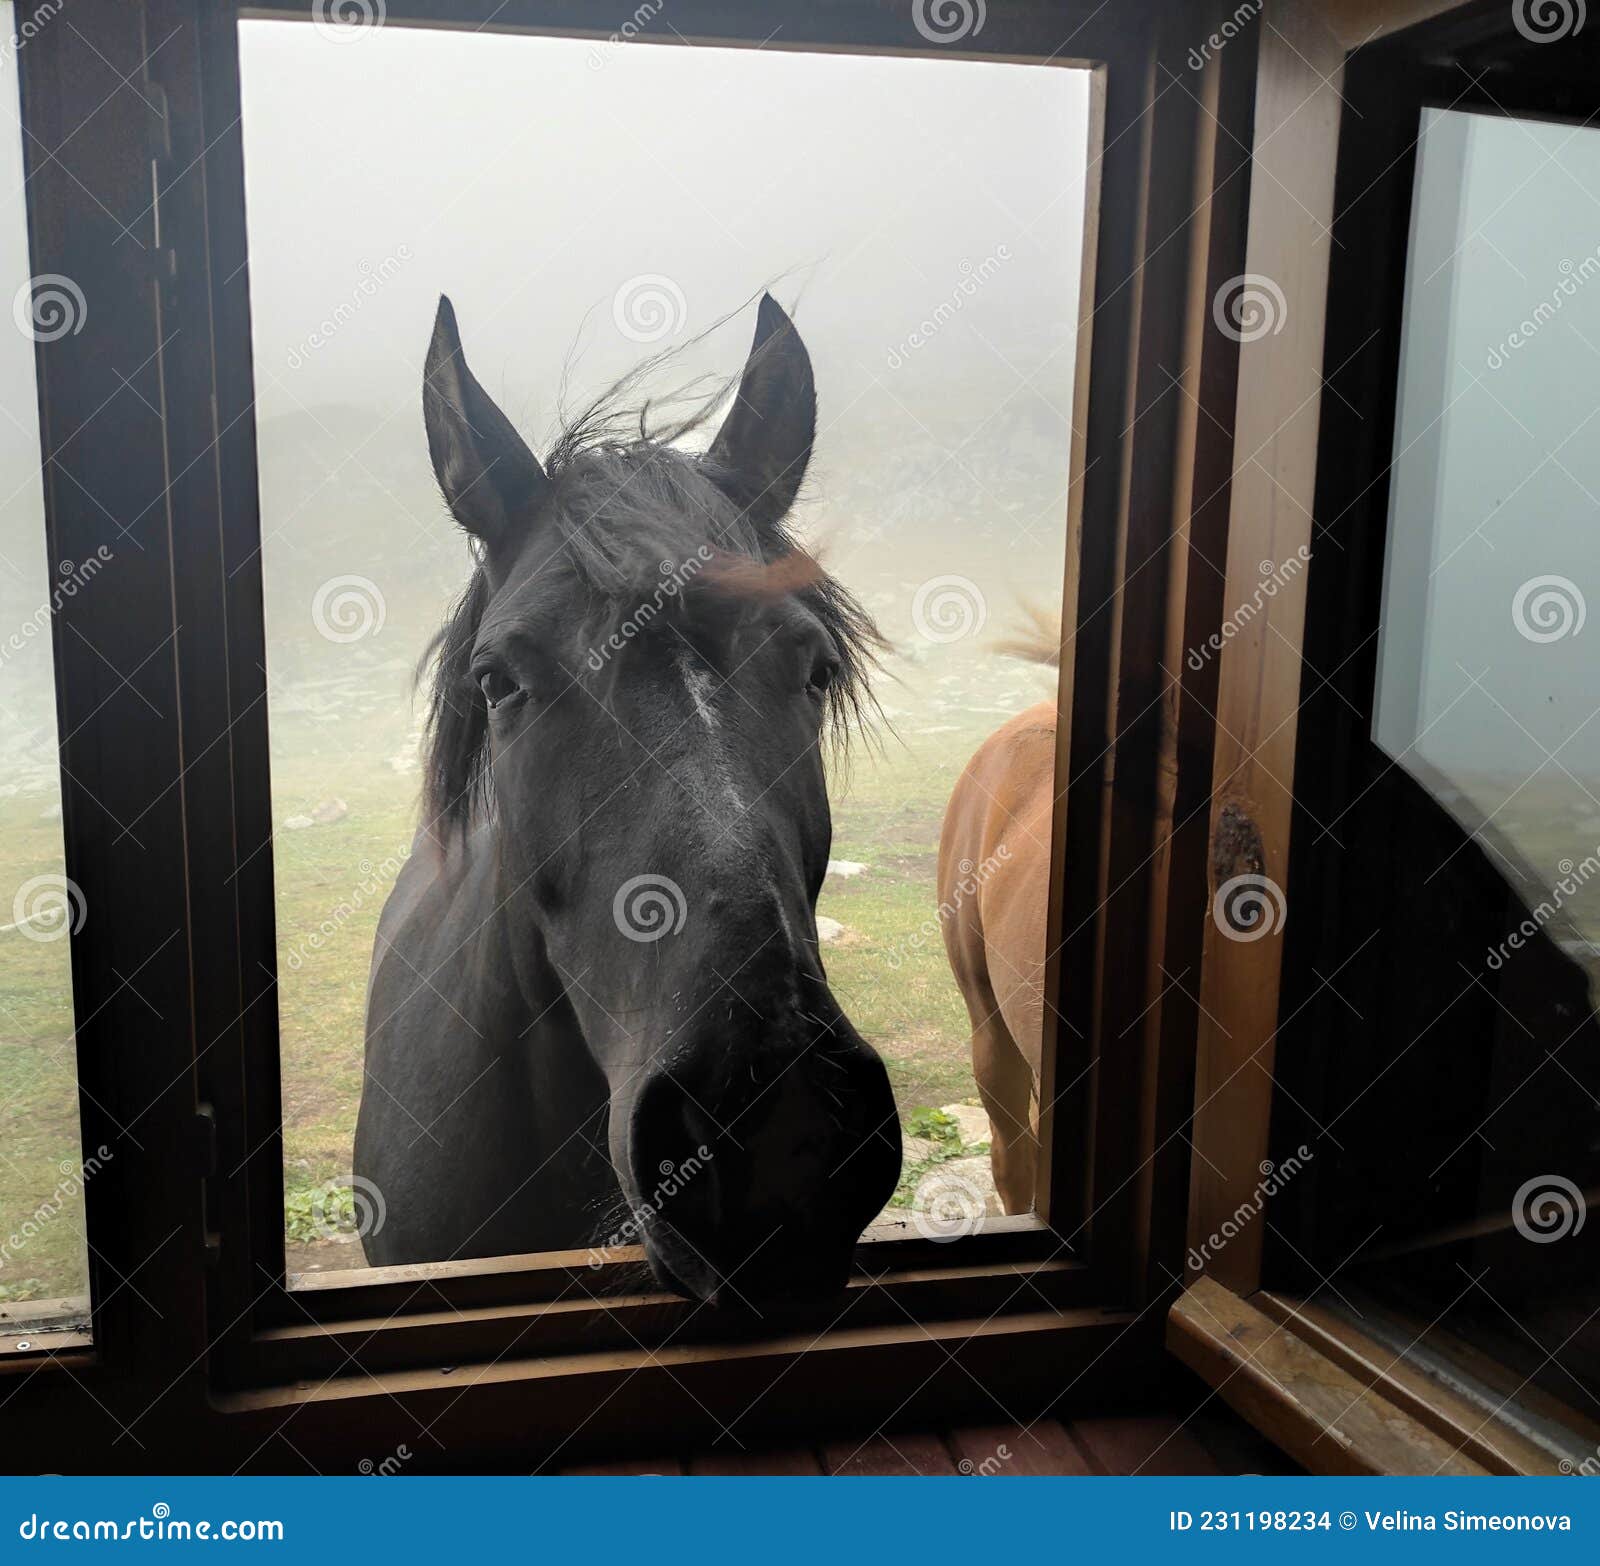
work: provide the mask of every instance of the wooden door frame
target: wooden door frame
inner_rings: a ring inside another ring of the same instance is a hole
[[[1383,5],[1352,0],[1286,0],[1265,8],[1255,83],[1255,128],[1245,270],[1272,285],[1262,293],[1276,318],[1240,347],[1222,640],[1214,718],[1218,738],[1210,793],[1209,876],[1213,895],[1236,876],[1265,877],[1281,895],[1288,882],[1299,715],[1322,675],[1302,666],[1309,568],[1289,572],[1271,594],[1262,593],[1263,564],[1311,563],[1318,543],[1315,526],[1326,378],[1345,362],[1325,341],[1346,56],[1432,18],[1477,8],[1448,0]],[[1200,988],[1188,1240],[1194,1254],[1258,1191],[1267,1161],[1283,950],[1282,920],[1269,911],[1267,932],[1222,928],[1214,907],[1207,909]],[[1261,1283],[1262,1229],[1247,1226],[1196,1271],[1246,1295]]]
[[[1259,563],[1316,554],[1319,518],[1354,506],[1366,474],[1388,461],[1393,409],[1372,404],[1391,393],[1398,332],[1357,332],[1328,291],[1335,222],[1350,246],[1389,253],[1369,258],[1375,274],[1405,242],[1415,135],[1369,147],[1359,166],[1340,162],[1340,133],[1385,102],[1384,59],[1405,63],[1410,25],[1425,42],[1507,26],[1506,8],[1425,0],[1398,6],[1367,0],[1292,0],[1266,9],[1256,82],[1255,162],[1245,268],[1279,287],[1283,325],[1242,346],[1240,358],[1226,603],[1250,607],[1222,646],[1210,831],[1212,894],[1238,875],[1269,880],[1281,904],[1289,879],[1296,766],[1331,764],[1318,747],[1297,745],[1299,719],[1334,676],[1332,631],[1307,641],[1307,587],[1315,563],[1262,603]],[[1213,906],[1206,921],[1198,1033],[1185,1291],[1169,1315],[1168,1347],[1314,1472],[1572,1472],[1559,1456],[1568,1435],[1574,1451],[1592,1452],[1588,1420],[1545,1399],[1550,1440],[1533,1443],[1505,1418],[1490,1366],[1460,1344],[1448,1352],[1485,1391],[1451,1394],[1385,1341],[1316,1304],[1265,1288],[1263,1256],[1273,1165],[1274,1050],[1281,1023],[1284,933],[1274,910],[1266,934],[1222,928],[1227,918]],[[1372,46],[1380,62],[1364,67],[1349,99],[1345,66],[1351,51]],[[1329,459],[1360,450],[1348,480]],[[1347,291],[1378,285],[1354,280],[1355,264],[1342,260]],[[1401,1343],[1430,1329],[1421,1321],[1398,1328]],[[1286,910],[1315,920],[1321,909]]]

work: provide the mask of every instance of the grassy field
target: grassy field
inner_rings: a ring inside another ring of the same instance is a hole
[[[312,1203],[323,1185],[347,1178],[360,1091],[364,989],[377,916],[411,831],[415,807],[414,728],[399,721],[390,700],[363,715],[352,696],[382,683],[353,675],[313,690],[275,726],[276,866],[287,1201],[293,1266],[352,1265],[355,1249],[317,1242]],[[973,749],[998,721],[1048,692],[1050,676],[1004,659],[970,656],[928,668],[904,662],[884,690],[894,732],[883,732],[876,752],[860,747],[834,790],[834,859],[865,867],[851,876],[829,874],[817,911],[844,928],[824,952],[832,985],[856,1025],[886,1059],[903,1122],[950,1104],[978,1102],[970,1070],[966,1013],[933,926],[938,835],[951,785]],[[285,823],[337,814],[339,819],[285,830]],[[371,767],[373,753],[391,758],[381,771]]]
[[[361,1086],[364,992],[377,917],[412,835],[417,795],[415,716],[408,691],[415,627],[394,620],[428,623],[433,611],[392,606],[390,629],[350,647],[303,639],[272,667],[275,839],[287,1227],[297,1266],[351,1265],[357,1249],[318,1240],[308,1222],[314,1192],[348,1177]],[[926,1133],[928,1111],[977,1100],[969,1068],[965,1012],[934,928],[936,845],[949,789],[974,748],[1003,718],[1049,692],[1049,675],[969,646],[895,660],[881,690],[891,725],[877,749],[858,747],[846,777],[834,780],[835,858],[865,867],[849,877],[829,874],[818,912],[844,927],[825,951],[831,982],[856,1025],[886,1058],[902,1116]],[[48,1298],[82,1291],[85,1275],[67,939],[36,940],[14,929],[0,935],[0,1244],[27,1224],[25,1243],[0,1251],[0,1301]],[[23,783],[0,795],[0,905],[31,877],[61,871],[61,828],[54,796],[35,767]]]
[[[64,930],[54,939],[34,939],[15,929],[0,934],[0,1199],[0,1303],[43,1298],[81,1291],[85,1274],[82,1204],[77,1192],[79,1128],[70,998],[69,942]],[[14,792],[0,800],[0,924],[13,924],[12,899],[33,877],[61,874],[61,823],[48,794]],[[30,926],[35,935],[54,933],[51,923]]]

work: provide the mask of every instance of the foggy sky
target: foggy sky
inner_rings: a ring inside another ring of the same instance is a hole
[[[580,382],[599,386],[651,349],[692,336],[770,283],[796,314],[818,367],[824,420],[838,416],[930,312],[1002,246],[1009,254],[990,283],[963,300],[960,322],[918,353],[916,383],[965,387],[980,418],[983,398],[1016,390],[1019,364],[1042,372],[1040,392],[1068,400],[1082,216],[1087,74],[1070,69],[493,36],[386,27],[336,46],[301,24],[247,21],[241,28],[254,325],[262,412],[333,398],[395,399],[416,382],[436,294],[453,296],[470,361],[515,416],[537,432],[549,424],[562,363],[583,330]],[[682,332],[643,348],[615,328],[612,298],[631,278],[670,278],[686,304]],[[369,269],[407,254],[389,282],[296,373],[287,361]],[[721,368],[735,367],[750,332],[748,312],[707,355]]]
[[[393,603],[411,592],[345,522],[386,508],[392,535],[427,550],[452,532],[421,459],[420,371],[439,292],[452,296],[469,364],[540,452],[567,409],[654,353],[683,350],[651,390],[668,392],[697,370],[732,377],[748,352],[756,294],[769,285],[794,316],[816,367],[820,427],[800,522],[829,536],[829,563],[872,603],[892,639],[910,638],[914,586],[942,572],[975,579],[1002,622],[1024,592],[1055,598],[1062,578],[1088,139],[1089,75],[1080,69],[530,38],[383,27],[335,44],[303,24],[250,21],[241,30],[250,277],[261,452],[269,642],[304,620],[299,567],[374,574]],[[463,578],[460,554],[429,566],[432,597],[414,606],[416,634]],[[301,473],[326,466],[340,440],[357,455],[317,489]],[[732,312],[734,317],[703,344],[691,340]]]
[[[998,603],[1061,578],[1087,139],[1088,75],[1078,69],[672,46],[622,45],[390,27],[346,30],[337,42],[305,23],[246,21],[240,26],[252,322],[270,638],[307,634],[300,572],[370,571],[373,536],[414,544],[430,605],[460,587],[465,553],[429,556],[427,545],[458,542],[426,472],[420,417],[421,364],[439,293],[453,296],[470,364],[538,449],[550,438],[564,375],[569,405],[641,360],[739,313],[656,389],[677,385],[696,368],[731,376],[747,352],[755,295],[767,284],[794,313],[816,365],[821,421],[811,494],[850,498],[850,542],[920,579],[941,568],[977,572]],[[43,603],[50,579],[42,534],[33,343],[9,331],[0,334],[0,440],[10,495],[0,507],[0,608],[13,623]],[[0,713],[40,751],[51,723],[47,640],[7,665]],[[0,225],[5,300],[28,280],[18,132],[11,132],[0,177],[10,200]],[[15,123],[14,62],[0,104]]]

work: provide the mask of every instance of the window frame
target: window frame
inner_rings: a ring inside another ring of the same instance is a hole
[[[1401,332],[1419,123],[1428,108],[1575,122],[1600,116],[1600,96],[1573,60],[1520,34],[1506,7],[1475,1],[1422,7],[1440,13],[1348,54],[1341,50],[1325,88],[1343,110],[1332,126],[1309,126],[1300,134],[1330,156],[1326,211],[1333,241],[1313,246],[1304,237],[1321,224],[1321,212],[1276,212],[1254,225],[1252,270],[1287,276],[1315,249],[1326,275],[1325,304],[1310,276],[1288,306],[1305,330],[1249,345],[1242,359],[1248,392],[1273,426],[1272,406],[1293,398],[1293,486],[1280,485],[1281,503],[1235,519],[1241,561],[1272,557],[1304,542],[1315,554],[1295,591],[1278,594],[1250,631],[1235,638],[1223,654],[1222,722],[1232,744],[1218,759],[1213,838],[1220,846],[1212,881],[1225,878],[1230,840],[1218,827],[1227,808],[1250,806],[1264,866],[1299,909],[1294,928],[1247,944],[1207,937],[1207,1021],[1200,1038],[1201,1062],[1221,1083],[1196,1109],[1200,1161],[1216,1160],[1225,1170],[1196,1176],[1199,1199],[1190,1240],[1201,1238],[1254,1192],[1260,1159],[1298,1144],[1311,1120],[1273,1090],[1276,1042],[1302,1012],[1293,1048],[1327,1034],[1327,1021],[1312,1004],[1320,979],[1343,959],[1326,935],[1340,896],[1333,851],[1317,841],[1361,786],[1353,756],[1370,727],[1376,691],[1378,627],[1389,526],[1389,485],[1399,381]],[[1256,1232],[1204,1271],[1244,1294],[1263,1284],[1262,1233]],[[1517,58],[1543,68],[1483,81],[1488,64]],[[1285,1213],[1314,1197],[1315,1174],[1283,1194]],[[1317,1109],[1315,1082],[1292,1079],[1293,1090]],[[1240,1081],[1240,1062],[1254,1055],[1267,1069]],[[1248,599],[1247,578],[1228,589],[1232,603]],[[1301,656],[1299,669],[1277,655],[1284,647]]]
[[[1068,542],[1061,752],[1082,758],[1057,803],[1047,983],[1077,1048],[1048,1051],[1042,1097],[1059,1104],[1042,1156],[1045,1212],[948,1246],[879,1235],[865,1247],[878,1274],[853,1285],[844,1315],[800,1345],[726,1327],[665,1296],[576,1304],[558,1298],[580,1260],[572,1254],[394,1269],[363,1283],[284,1290],[276,1000],[255,959],[273,950],[268,770],[236,25],[239,7],[194,0],[67,0],[76,28],[43,29],[22,54],[33,270],[77,276],[123,338],[72,337],[38,347],[48,526],[54,550],[79,558],[130,517],[143,532],[133,595],[98,635],[145,702],[128,702],[72,635],[82,600],[56,616],[69,867],[99,916],[73,954],[86,1139],[97,1146],[135,1114],[151,1132],[86,1193],[95,1249],[93,1393],[131,1436],[152,1408],[227,1415],[228,1451],[292,1413],[300,1446],[337,1441],[341,1410],[376,1432],[396,1409],[447,1404],[463,1450],[568,1434],[624,1362],[639,1383],[583,1440],[604,1439],[626,1406],[636,1436],[656,1414],[692,1422],[740,1408],[739,1363],[806,1352],[842,1396],[868,1362],[877,1376],[850,1394],[865,1407],[916,1409],[938,1371],[960,1362],[972,1386],[939,1388],[940,1408],[1088,1392],[1155,1360],[1160,1314],[1180,1265],[1195,1004],[1181,977],[1196,962],[1204,883],[1203,822],[1211,777],[1210,672],[1182,667],[1187,628],[1212,623],[1221,585],[1200,563],[1225,540],[1236,346],[1206,327],[1216,283],[1241,270],[1255,45],[1241,38],[1191,72],[1194,7],[991,2],[983,32],[960,51],[913,45],[912,0],[793,9],[784,20],[786,46],[1026,61],[1073,55],[1094,66],[1103,114],[1099,225],[1087,224]],[[563,0],[389,0],[387,25],[479,26],[604,39],[612,29]],[[713,0],[685,0],[667,20],[689,41],[753,45],[772,33],[771,15]],[[92,419],[105,439],[81,444],[100,486],[93,496],[58,457]],[[1061,1374],[1046,1385],[1009,1341],[1031,1333]],[[0,1362],[0,1376],[75,1366],[26,1355]],[[166,855],[133,848],[122,824],[143,822]],[[466,1396],[448,1367],[489,1362]],[[312,0],[250,13],[309,17]],[[522,1389],[545,1387],[533,1422]]]

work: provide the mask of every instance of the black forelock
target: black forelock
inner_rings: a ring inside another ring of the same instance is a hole
[[[793,559],[809,567],[795,575],[794,599],[820,622],[834,642],[841,665],[827,692],[825,721],[836,751],[842,752],[873,711],[870,681],[884,643],[869,613],[842,585],[807,556],[786,521],[758,526],[732,502],[710,459],[672,444],[703,426],[722,402],[726,386],[698,399],[688,416],[652,430],[649,403],[630,410],[627,399],[648,364],[624,378],[566,423],[545,463],[550,486],[529,526],[554,530],[555,543],[536,568],[554,593],[570,595],[585,637],[597,646],[689,562],[746,562],[776,568]],[[418,678],[433,670],[424,746],[424,820],[439,837],[468,826],[487,804],[487,707],[470,673],[474,648],[485,612],[495,595],[480,555],[465,591],[422,657]]]

